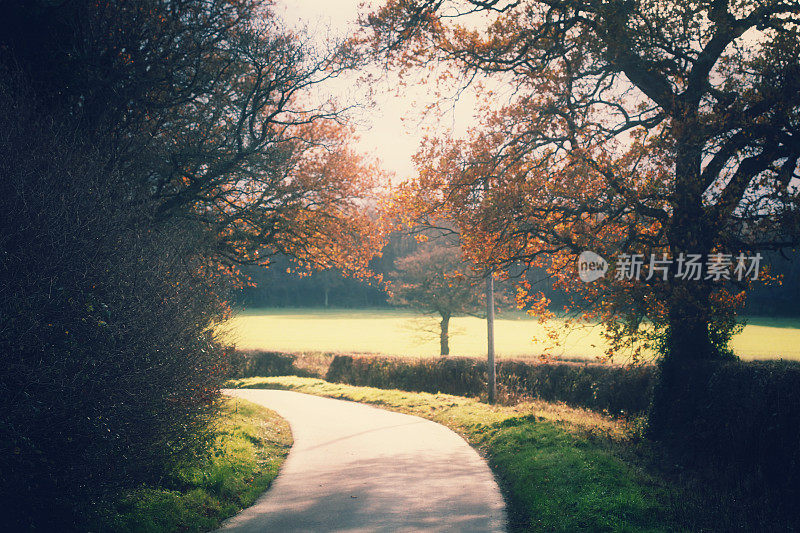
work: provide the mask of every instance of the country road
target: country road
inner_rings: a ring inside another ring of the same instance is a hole
[[[486,463],[461,437],[443,426],[418,417],[391,412],[357,403],[318,397],[289,391],[240,389],[225,391],[230,395],[263,405],[277,412],[289,422],[294,436],[294,445],[274,484],[254,505],[225,522],[221,532],[318,532],[473,531],[478,532],[503,531],[505,527],[504,504],[499,490]]]

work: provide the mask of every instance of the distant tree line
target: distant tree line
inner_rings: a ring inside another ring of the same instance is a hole
[[[373,258],[369,263],[369,270],[376,276],[366,279],[344,275],[340,270],[332,269],[321,271],[299,271],[288,257],[279,255],[271,258],[272,262],[268,268],[253,266],[244,269],[251,283],[235,293],[234,301],[243,307],[253,308],[264,307],[318,307],[351,308],[390,307],[389,296],[385,290],[385,282],[394,270],[395,261],[412,253],[419,247],[419,243],[412,237],[398,232],[390,235],[379,256]]]
[[[246,271],[252,285],[236,291],[233,299],[242,308],[283,308],[306,307],[358,308],[389,307],[400,305],[397,301],[392,301],[383,284],[343,275],[335,270],[315,272],[302,276],[298,275],[289,258],[279,256],[274,258],[270,268],[248,267]],[[800,252],[793,250],[782,254],[778,252],[763,252],[763,264],[769,267],[771,275],[780,277],[780,283],[760,284],[751,289],[744,310],[744,315],[800,317]],[[381,255],[370,262],[370,270],[390,281],[399,261],[419,251],[421,244],[409,236],[396,233],[390,238]],[[544,268],[531,268],[522,274],[534,290],[542,292],[550,301],[549,309],[557,312],[574,300],[574,294],[553,287],[553,279]]]
[[[245,287],[235,295],[235,301],[243,308],[359,308],[388,307],[387,295],[378,283],[345,276],[338,270],[328,270],[320,272],[313,272],[303,276],[287,271],[293,265],[288,258],[279,256],[274,258],[269,268],[259,267],[247,267],[244,271],[254,285]]]

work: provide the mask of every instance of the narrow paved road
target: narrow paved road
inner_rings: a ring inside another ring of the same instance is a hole
[[[387,411],[356,403],[279,390],[241,390],[225,391],[229,394],[269,407],[289,421],[294,439],[294,445],[273,485],[255,504],[224,523],[221,530],[235,532],[316,532],[477,531],[503,531],[505,524],[504,502],[487,464],[461,437],[445,427],[421,418]]]

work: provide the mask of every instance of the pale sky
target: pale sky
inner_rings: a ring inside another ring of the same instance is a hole
[[[464,95],[447,115],[439,119],[429,117],[423,120],[419,112],[422,107],[435,99],[429,84],[419,84],[403,89],[401,94],[397,94],[397,79],[386,79],[369,87],[359,87],[356,76],[349,76],[330,85],[329,90],[344,101],[367,100],[364,96],[371,89],[375,107],[357,112],[359,141],[358,148],[368,156],[379,159],[386,170],[395,173],[398,181],[415,174],[411,156],[416,152],[426,127],[441,132],[453,131],[456,136],[461,136],[474,121],[473,117],[476,101],[471,93]],[[290,27],[305,26],[323,43],[327,34],[343,37],[356,29],[355,22],[359,14],[359,6],[364,0],[277,0],[275,12],[285,19]],[[381,2],[366,2],[367,6],[381,4]]]
[[[467,128],[478,123],[474,116],[478,101],[471,90],[464,93],[446,115],[438,118],[430,115],[423,120],[419,110],[436,99],[430,84],[422,83],[409,84],[399,95],[397,79],[388,79],[368,87],[358,86],[357,74],[327,85],[326,91],[344,102],[370,100],[363,96],[371,91],[375,107],[355,113],[359,124],[358,133],[360,137],[358,148],[369,157],[379,159],[385,169],[396,174],[396,181],[400,181],[416,174],[411,158],[417,149],[427,127],[434,134],[452,133],[456,137],[464,136]],[[377,5],[383,5],[382,0],[275,0],[275,11],[292,27],[307,27],[317,42],[324,43],[327,35],[343,38],[357,29],[356,20],[360,12],[368,13]],[[754,29],[741,39],[745,44],[757,42],[758,36]],[[508,89],[494,80],[487,83],[498,95]],[[481,19],[460,21],[476,28],[482,25]]]

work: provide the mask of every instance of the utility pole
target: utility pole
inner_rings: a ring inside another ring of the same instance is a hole
[[[488,402],[491,404],[495,403],[497,393],[494,342],[494,296],[493,269],[489,268],[487,273],[486,282],[487,327],[487,361],[488,391]],[[490,185],[488,175],[484,182],[484,197],[488,196]]]
[[[496,374],[494,344],[494,302],[493,271],[489,270],[486,280],[487,327],[487,348],[488,362],[487,366],[488,382],[488,402],[491,404],[495,403],[497,390],[496,383]]]

